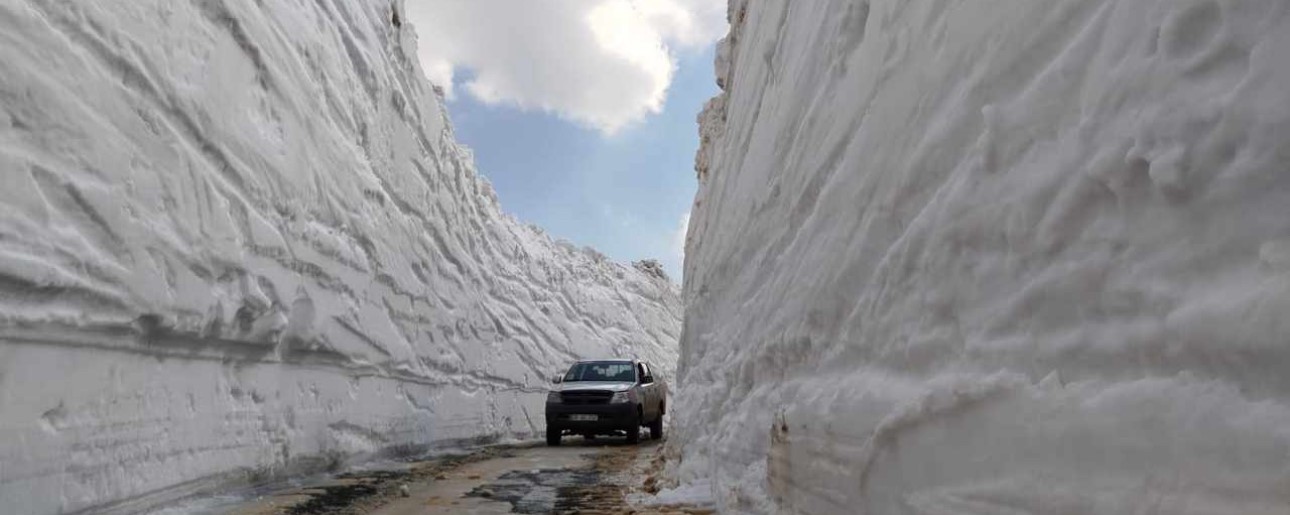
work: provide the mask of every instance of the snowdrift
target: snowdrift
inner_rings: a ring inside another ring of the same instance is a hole
[[[717,502],[729,512],[926,514],[1286,513],[1290,508],[1290,110],[1290,12],[1280,0],[1076,0],[1067,2],[903,0],[732,0],[730,34],[717,51],[717,80],[724,90],[701,114],[700,187],[693,211],[686,257],[677,425],[669,448],[682,484],[711,484]]]
[[[548,378],[580,356],[640,356],[668,369],[675,360],[681,306],[674,286],[652,266],[619,266],[594,251],[559,243],[503,214],[488,183],[477,176],[469,152],[456,143],[442,103],[418,68],[413,27],[397,20],[402,1],[113,0],[88,2],[0,0],[0,504],[4,513],[54,513],[96,508],[131,513],[149,504],[230,481],[255,480],[337,466],[347,458],[417,452],[432,446],[530,435],[543,430],[541,405]]]

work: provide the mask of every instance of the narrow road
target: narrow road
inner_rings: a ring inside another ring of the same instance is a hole
[[[707,514],[712,510],[681,506],[659,507],[632,506],[627,499],[629,495],[656,492],[655,477],[661,465],[661,442],[647,440],[638,445],[629,445],[621,438],[600,438],[590,441],[571,436],[560,448],[535,445],[489,447],[471,454],[411,464],[408,468],[347,473],[324,483],[270,493],[228,512],[235,515],[302,515],[361,514],[384,515],[485,514],[566,514]]]

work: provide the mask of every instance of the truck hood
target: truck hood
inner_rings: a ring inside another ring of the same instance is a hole
[[[631,389],[635,383],[627,382],[570,382],[557,385],[553,391],[576,391],[599,390],[619,392]]]

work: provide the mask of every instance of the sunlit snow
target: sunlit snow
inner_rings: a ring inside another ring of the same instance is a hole
[[[1196,514],[1285,514],[1290,504],[1290,215],[1290,14],[1284,1],[1002,0],[954,2],[939,0],[732,0],[732,33],[718,50],[717,80],[725,90],[702,115],[704,146],[698,158],[701,186],[692,212],[685,270],[686,309],[671,456],[680,485],[703,484],[728,513],[1033,514],[1181,513]]]
[[[675,357],[681,307],[673,283],[649,268],[612,263],[597,252],[557,241],[503,214],[489,185],[476,174],[469,151],[457,145],[440,100],[421,74],[412,25],[395,19],[404,2],[293,2],[125,0],[85,2],[0,0],[0,322],[0,513],[72,512],[111,503],[123,514],[164,499],[235,483],[328,469],[370,457],[420,452],[429,447],[533,435],[543,430],[542,402],[549,378],[579,357],[642,356],[669,371]]]

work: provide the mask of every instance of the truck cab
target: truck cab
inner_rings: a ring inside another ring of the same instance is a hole
[[[648,363],[634,359],[581,360],[571,365],[567,371],[554,379],[555,385],[548,394],[546,405],[546,436],[548,445],[558,446],[564,435],[580,435],[588,439],[603,435],[625,435],[630,443],[639,442],[641,426],[649,427],[651,439],[661,439],[663,435],[663,420],[667,404],[667,386]]]

